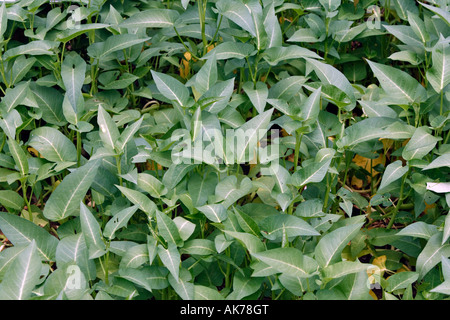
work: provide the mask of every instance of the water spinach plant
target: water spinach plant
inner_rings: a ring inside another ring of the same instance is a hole
[[[44,299],[235,300],[440,299],[447,299],[450,292],[450,105],[450,3],[446,0],[415,1],[411,0],[198,0],[82,0],[76,1],[19,0],[0,4],[0,299]]]

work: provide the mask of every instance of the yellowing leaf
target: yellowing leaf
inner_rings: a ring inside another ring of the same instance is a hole
[[[373,168],[379,164],[383,164],[384,165],[386,161],[386,158],[384,154],[379,154],[381,155],[377,158],[372,160],[368,158],[361,156],[357,154],[353,159],[353,162],[358,166],[365,169],[366,171],[370,172],[371,170],[371,163],[372,165],[372,171],[373,177],[374,177],[380,173],[378,172],[374,169]],[[357,189],[361,189],[363,186],[363,181],[354,176],[353,176],[351,180],[351,185],[355,187]],[[367,177],[368,182],[370,182],[371,178],[372,177],[368,176]]]
[[[372,262],[373,265],[377,266],[380,270],[382,272],[386,270],[387,270],[386,265],[386,259],[387,259],[386,255],[381,255],[383,256],[376,257]]]
[[[41,158],[42,158],[44,157],[40,154],[39,153],[36,149],[32,147],[28,147],[27,150],[36,157]]]

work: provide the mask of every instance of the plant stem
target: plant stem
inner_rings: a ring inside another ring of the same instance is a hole
[[[300,133],[296,132],[296,140],[294,158],[294,166],[293,168],[295,173],[298,164],[300,151],[301,142],[303,135],[304,134]]]
[[[178,37],[178,38],[184,47],[187,51],[188,52],[191,54],[192,58],[197,59],[195,60],[200,60],[200,58],[193,53],[185,43],[182,39],[175,26],[174,29],[174,30]]]
[[[393,225],[397,214],[400,209],[404,199],[403,196],[405,182],[408,175],[410,171],[410,168],[409,168],[407,173],[402,178],[400,191],[399,200],[392,213],[392,216],[387,227],[387,229],[391,229]]]
[[[122,186],[123,186],[123,181],[121,175],[121,157],[120,155],[116,155],[115,158],[116,158],[117,172],[118,170],[119,185]]]
[[[202,38],[203,46],[203,55],[205,55],[207,51],[208,43],[208,42],[206,38],[206,23],[205,25],[206,8],[207,0],[199,0],[197,4],[198,5],[198,9],[200,22]]]
[[[27,210],[29,215],[29,221],[33,221],[33,219],[30,202],[29,201],[27,197],[27,187],[26,183],[22,180],[21,182],[23,195],[23,198],[27,206]]]
[[[77,143],[77,167],[79,167],[80,166],[81,156],[82,143],[81,140],[81,134],[78,130],[77,132],[77,137],[76,135]]]

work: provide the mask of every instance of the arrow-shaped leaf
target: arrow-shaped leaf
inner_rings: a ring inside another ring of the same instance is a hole
[[[95,178],[96,174],[100,164],[99,160],[90,161],[65,177],[61,183],[56,188],[50,196],[45,206],[43,213],[46,218],[53,221],[57,221],[65,218],[73,214],[78,215],[79,204],[85,196]]]

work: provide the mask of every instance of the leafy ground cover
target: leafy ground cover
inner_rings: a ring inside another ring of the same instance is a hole
[[[270,299],[275,300],[312,299],[326,300],[347,299],[447,299],[450,292],[450,141],[450,90],[450,3],[445,0],[424,1],[402,0],[309,1],[257,0],[180,1],[96,0],[70,1],[21,0],[1,4],[0,107],[0,299]]]

